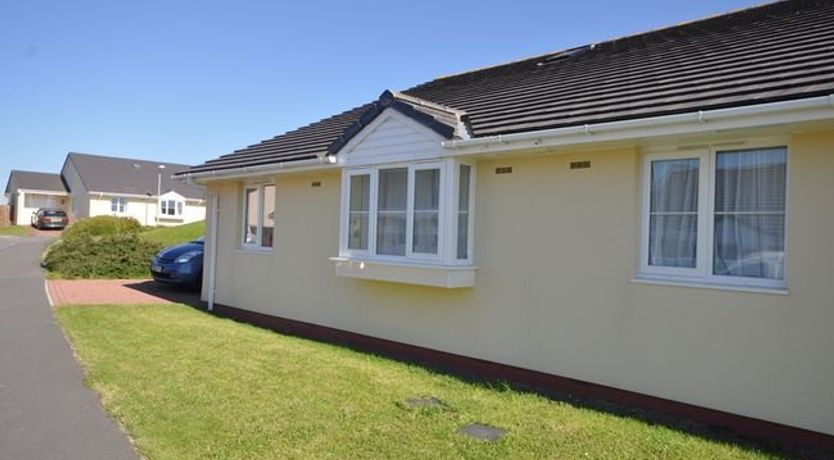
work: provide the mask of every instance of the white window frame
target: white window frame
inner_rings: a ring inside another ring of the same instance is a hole
[[[467,259],[457,259],[457,193],[459,185],[459,162],[452,160],[431,160],[402,163],[391,163],[347,169],[343,169],[340,229],[340,257],[352,259],[397,263],[406,263],[436,265],[471,265],[473,260],[474,220],[474,199],[476,168],[472,163],[465,163],[470,168],[469,218]],[[406,239],[405,256],[387,255],[376,254],[377,237],[379,170],[407,168]],[[418,253],[413,250],[415,177],[418,170],[440,169],[440,189],[438,209],[438,250],[436,254]],[[350,188],[351,178],[357,175],[370,175],[368,250],[348,249],[348,232],[350,209]]]
[[[125,214],[127,207],[127,199],[124,197],[113,196],[115,197],[111,197],[111,201],[110,206],[111,212],[118,214]]]
[[[375,206],[377,202],[376,196],[378,187],[377,181],[378,177],[377,171],[373,168],[357,168],[344,171],[343,180],[342,203],[340,242],[341,253],[343,256],[358,257],[369,257],[375,253],[376,241],[376,213]],[[368,175],[370,189],[369,194],[367,250],[348,248],[349,238],[348,230],[350,214],[350,208],[351,178],[354,176],[361,176]]]
[[[273,237],[272,246],[262,246],[262,240],[264,219],[265,197],[264,189],[268,186],[274,186],[276,202],[275,205],[277,215],[277,187],[275,183],[250,183],[243,186],[241,196],[241,231],[240,240],[242,249],[250,251],[265,252],[271,252],[275,246],[275,227],[273,227]],[[248,212],[247,193],[250,190],[256,190],[258,201],[258,208],[256,216],[256,224],[257,228],[255,236],[256,243],[246,243],[247,227],[247,216]]]
[[[638,278],[662,281],[691,283],[733,287],[743,287],[782,290],[787,289],[788,277],[788,227],[791,149],[789,143],[784,140],[777,139],[763,141],[713,145],[691,150],[666,153],[648,153],[644,155],[642,173],[642,196],[640,260]],[[715,189],[716,162],[717,154],[721,152],[755,149],[761,148],[784,148],[786,152],[786,177],[785,236],[784,247],[785,257],[784,276],[781,280],[748,277],[716,275],[712,274],[714,261]],[[698,225],[696,260],[696,268],[690,268],[653,266],[648,264],[649,250],[649,217],[651,193],[651,165],[653,161],[682,159],[699,158]]]
[[[184,207],[184,203],[182,200],[168,199],[163,199],[159,201],[159,208],[160,216],[164,218],[168,218],[182,216],[182,212]],[[171,214],[165,212],[168,209],[173,209],[175,213]]]
[[[475,192],[476,170],[474,163],[462,161],[458,161],[453,164],[454,171],[452,183],[453,192],[449,195],[454,203],[450,206],[451,214],[450,218],[452,232],[452,236],[448,250],[454,265],[469,265],[473,263],[474,242],[475,208]],[[459,207],[460,177],[461,166],[466,166],[470,168],[468,204],[468,214],[467,257],[462,259],[457,258],[458,215]]]
[[[446,208],[447,191],[445,190],[446,164],[442,162],[426,162],[424,163],[415,163],[408,168],[408,185],[406,221],[406,258],[413,260],[436,261],[443,261],[445,252],[444,244],[445,226],[446,221],[443,212]],[[439,194],[438,217],[438,229],[437,254],[414,252],[413,248],[414,232],[414,216],[415,212],[414,205],[415,198],[416,172],[423,170],[433,170],[435,169],[439,170]]]

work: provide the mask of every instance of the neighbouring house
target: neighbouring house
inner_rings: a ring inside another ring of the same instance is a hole
[[[189,169],[187,165],[70,152],[67,156],[60,174],[54,174],[24,171],[12,171],[5,192],[12,207],[13,222],[17,225],[29,225],[32,214],[41,208],[60,208],[67,212],[72,220],[103,215],[112,215],[136,218],[142,225],[180,225],[205,219],[205,187],[172,179],[173,174]]]
[[[66,187],[59,174],[40,172],[12,170],[6,186],[5,193],[10,209],[10,220],[13,225],[27,225],[31,224],[32,215],[40,208],[51,208],[67,210],[67,206],[69,199],[69,194]]]
[[[834,3],[827,1],[787,1],[441,78],[399,92],[385,91],[378,100],[223,156],[176,175],[207,186],[209,209],[203,298],[220,313],[308,335],[333,338],[530,385],[676,413],[753,436],[833,447],[834,439],[834,85]]]

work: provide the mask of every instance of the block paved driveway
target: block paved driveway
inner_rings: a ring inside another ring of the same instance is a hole
[[[199,292],[189,289],[165,286],[150,280],[48,280],[48,290],[53,305],[57,307],[68,305],[89,304],[136,304],[159,303],[182,303],[198,307],[203,307],[199,299]]]
[[[84,375],[52,314],[44,288],[44,280],[38,264],[40,255],[49,239],[35,236],[26,238],[0,237],[0,460],[53,459],[137,459],[136,455],[128,439],[113,420],[105,414],[95,393],[83,386]]]

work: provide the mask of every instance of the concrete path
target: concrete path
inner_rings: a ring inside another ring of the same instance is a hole
[[[43,276],[38,265],[39,257],[48,240],[41,237],[18,238],[0,237],[0,460],[55,459],[137,459],[132,446],[115,422],[104,413],[97,395],[83,386],[84,375],[61,331],[54,320],[45,292]]]

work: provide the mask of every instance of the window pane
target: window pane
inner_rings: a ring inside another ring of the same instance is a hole
[[[784,259],[786,184],[786,165],[787,153],[785,148],[770,148],[750,150],[719,152],[716,157],[715,210],[713,273],[717,275],[775,279],[784,279]]]
[[[460,165],[459,192],[458,200],[457,253],[457,259],[468,259],[468,253],[469,214],[469,200],[471,167],[467,165]]]
[[[416,253],[436,254],[438,250],[438,232],[440,177],[440,169],[415,170],[414,199],[414,216],[412,242],[412,251]]]
[[[348,248],[358,250],[368,250],[368,244],[369,221],[370,199],[370,174],[368,174],[350,176],[350,200],[348,230]]]
[[[651,212],[697,212],[698,208],[699,164],[699,159],[681,159],[679,160],[669,160],[653,161],[651,167]]]
[[[258,189],[246,189],[245,194],[244,207],[245,205],[244,216],[244,244],[257,244],[257,229],[258,207]]]
[[[370,202],[370,174],[363,174],[361,175],[353,175],[350,179],[350,211],[368,211]]]
[[[176,202],[177,211],[177,215],[182,215],[183,213],[183,202]]]
[[[263,198],[264,202],[262,230],[261,237],[261,247],[272,247],[273,243],[275,220],[276,189],[274,185],[266,185],[263,189]]]
[[[383,255],[405,255],[406,225],[407,168],[397,168],[395,169],[384,169],[379,171],[377,231],[377,253]]]
[[[714,275],[735,276],[776,279],[784,279],[784,255],[785,219],[784,215],[715,215],[715,248],[713,270]]]
[[[649,227],[649,243],[648,264],[654,266],[694,268],[697,262],[697,250],[699,159],[660,160],[651,162],[651,177]]]
[[[694,268],[696,264],[697,236],[697,214],[690,215],[651,215],[649,225],[649,265],[657,266]]]
[[[786,187],[786,148],[767,149],[725,152],[719,152],[716,157],[715,212],[775,211],[780,213],[785,211]]]

